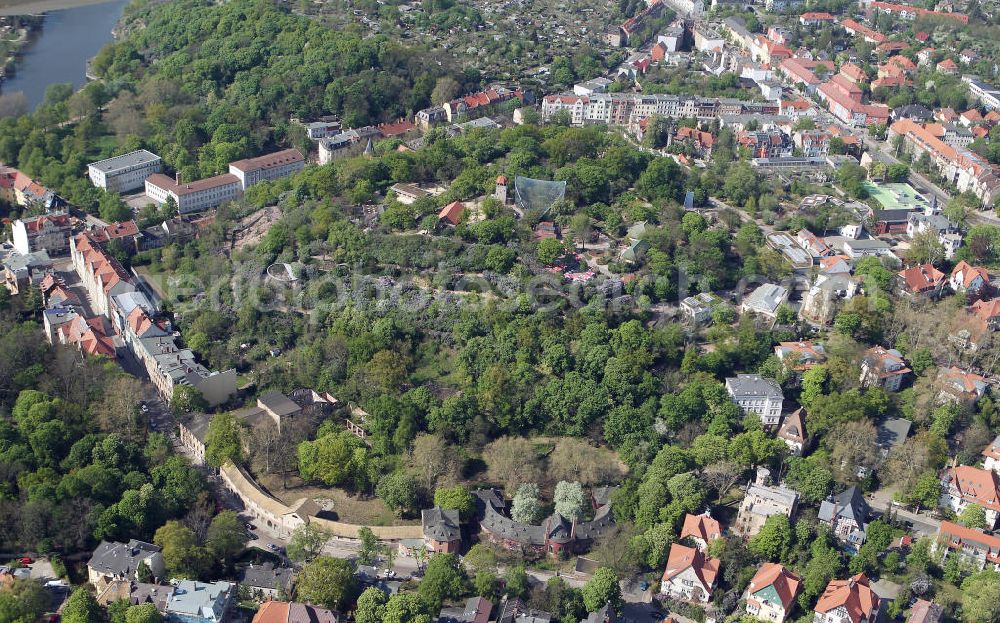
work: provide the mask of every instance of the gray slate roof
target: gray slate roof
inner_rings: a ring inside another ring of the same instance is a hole
[[[421,511],[423,531],[424,535],[440,542],[459,540],[461,536],[459,512],[454,509],[443,509],[438,506],[431,509],[425,509]]]
[[[836,512],[836,517],[843,519],[852,519],[860,526],[864,526],[867,522],[867,518],[870,513],[870,509],[858,487],[852,487],[835,496],[830,500],[823,501],[819,510],[818,517],[821,521],[832,522]]]
[[[783,392],[777,382],[772,379],[750,374],[741,374],[734,377],[726,378],[727,387],[730,388],[734,397],[765,396],[777,399],[783,399]]]
[[[142,149],[95,162],[88,165],[106,173],[110,173],[135,166],[156,162],[160,160],[160,157],[153,153],[143,149]]]
[[[889,418],[880,423],[877,430],[877,442],[880,447],[887,448],[892,448],[904,442],[908,435],[912,425],[912,421],[902,418]]]
[[[112,542],[102,541],[94,551],[87,566],[101,573],[130,576],[135,574],[138,564],[153,553],[161,552],[161,548],[153,544],[132,539],[126,544],[118,542]]]
[[[293,570],[286,567],[275,568],[272,562],[266,562],[260,565],[251,565],[240,570],[239,583],[253,588],[290,591],[294,575]]]

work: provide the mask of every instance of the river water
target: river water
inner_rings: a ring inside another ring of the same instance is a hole
[[[51,84],[62,83],[72,83],[76,89],[86,83],[85,73],[87,60],[92,58],[104,45],[112,40],[111,30],[121,15],[128,0],[114,0],[110,2],[47,12],[41,31],[27,47],[16,65],[16,74],[10,79],[0,84],[0,91],[6,94],[22,91],[25,95],[29,109],[33,110],[43,101],[46,88]]]

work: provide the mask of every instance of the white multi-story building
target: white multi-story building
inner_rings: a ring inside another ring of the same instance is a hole
[[[158,172],[145,179],[145,187],[147,196],[157,203],[162,204],[171,196],[177,205],[180,214],[194,213],[210,209],[242,196],[242,185],[239,177],[228,173],[190,183],[182,183]]]
[[[280,151],[254,158],[241,160],[230,163],[229,168],[229,173],[236,176],[240,181],[241,189],[245,191],[249,187],[259,182],[287,176],[303,169],[306,162],[301,152],[294,148]]]
[[[726,378],[726,389],[733,400],[740,408],[744,414],[755,413],[759,416],[764,426],[777,426],[780,420],[783,399],[783,395],[780,385],[774,380],[756,375],[742,374],[735,377]]]
[[[155,154],[143,149],[135,151],[92,163],[88,164],[88,172],[90,179],[94,186],[112,192],[126,192],[142,188],[147,177],[162,170],[162,162],[160,157]]]

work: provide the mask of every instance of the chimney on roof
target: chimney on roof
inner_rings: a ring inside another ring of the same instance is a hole
[[[178,170],[175,175],[175,184],[178,186],[182,185],[181,184],[181,174]]]

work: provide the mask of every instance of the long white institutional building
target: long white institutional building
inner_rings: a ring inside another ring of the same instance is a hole
[[[650,95],[619,93],[604,93],[585,96],[570,94],[544,96],[542,104],[542,118],[548,120],[559,111],[568,111],[572,125],[599,124],[629,126],[653,116],[672,118],[695,118],[707,120],[726,115],[756,114],[771,115],[779,113],[777,102],[752,102],[729,98],[703,98],[687,95],[668,95],[660,94]]]
[[[142,188],[147,177],[162,170],[162,159],[155,154],[143,149],[135,151],[92,163],[88,164],[88,174],[94,186],[112,192],[126,192]]]
[[[229,173],[236,176],[240,181],[242,190],[262,181],[285,177],[303,169],[305,165],[305,158],[299,150],[292,148],[253,158],[232,162],[229,166]]]
[[[153,174],[145,180],[145,191],[148,197],[160,205],[171,198],[176,202],[180,215],[204,211],[240,197],[247,188],[262,181],[288,176],[304,168],[306,158],[296,149],[288,149],[258,157],[231,162],[227,173],[187,183],[160,173]]]

